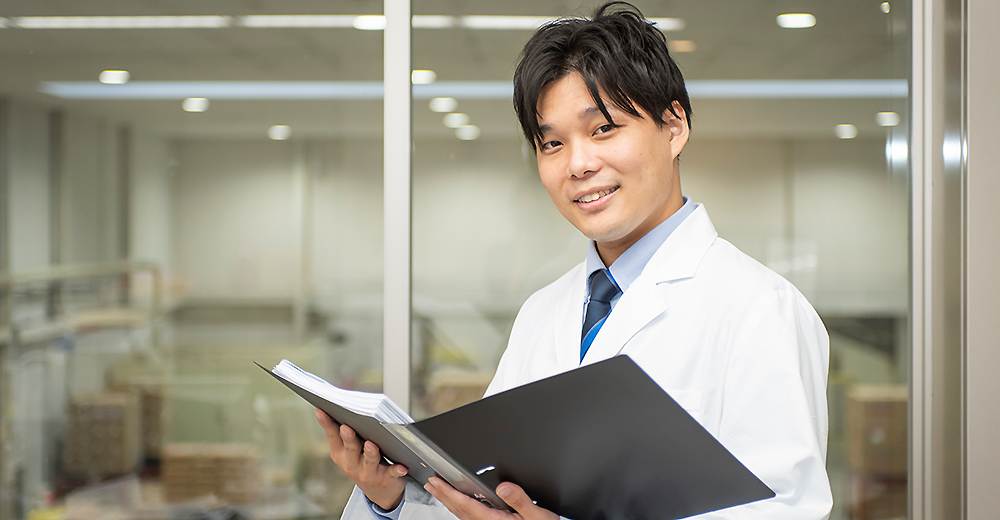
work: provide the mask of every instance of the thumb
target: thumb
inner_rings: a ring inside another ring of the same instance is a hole
[[[498,486],[497,490],[497,495],[505,502],[519,513],[523,515],[537,506],[531,500],[521,487],[509,482],[505,482]]]

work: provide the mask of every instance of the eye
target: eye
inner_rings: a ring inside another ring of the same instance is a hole
[[[562,143],[558,141],[549,141],[541,144],[540,148],[544,151],[547,151],[552,149],[558,146],[562,145]]]
[[[601,126],[595,131],[595,135],[600,134],[606,133],[616,128],[618,128],[618,125],[613,124],[609,123]]]

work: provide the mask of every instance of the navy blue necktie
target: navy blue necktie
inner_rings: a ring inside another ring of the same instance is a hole
[[[611,310],[611,300],[620,293],[620,289],[613,281],[607,269],[601,269],[591,274],[591,283],[590,297],[587,304],[581,342],[580,360],[582,361],[586,353]]]

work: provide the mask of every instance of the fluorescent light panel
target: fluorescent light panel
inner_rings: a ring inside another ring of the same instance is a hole
[[[41,82],[38,91],[66,99],[165,99],[180,100],[190,97],[255,100],[268,99],[348,99],[352,100],[383,99],[383,82],[257,82],[249,81],[219,82],[170,82],[134,81],[124,85],[106,85],[96,82]],[[907,98],[908,91],[907,80],[815,80],[751,81],[687,81],[689,96],[698,99],[874,99]],[[513,92],[513,84],[505,81],[484,81],[454,82],[440,81],[429,85],[413,85],[413,99],[428,100],[439,97],[448,97],[458,99],[511,99]]]
[[[220,28],[232,26],[232,17],[226,16],[62,16],[52,17],[17,17],[9,19],[8,24],[12,27],[17,27],[27,29],[142,29],[165,28]]]
[[[249,15],[245,16],[48,16],[0,18],[0,27],[6,26],[27,29],[143,29],[166,28],[225,28],[230,27],[263,28],[353,28],[364,30],[384,30],[385,18],[381,15]],[[444,29],[459,28],[493,30],[534,30],[547,23],[560,19],[556,17],[472,15],[467,16],[413,15],[412,27],[423,29]],[[676,31],[685,28],[684,20],[677,18],[650,18],[661,31]]]

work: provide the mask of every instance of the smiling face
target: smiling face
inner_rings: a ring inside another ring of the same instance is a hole
[[[614,123],[609,123],[597,106],[579,73],[574,72],[545,86],[538,99],[538,121],[543,133],[536,153],[541,180],[560,213],[587,237],[595,241],[603,261],[609,266],[629,247],[679,209],[682,205],[677,159],[687,140],[689,132],[683,109],[675,102],[676,117],[667,110],[662,116],[666,124],[660,127],[644,111],[642,118],[632,116],[604,98],[604,103]]]

